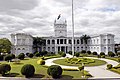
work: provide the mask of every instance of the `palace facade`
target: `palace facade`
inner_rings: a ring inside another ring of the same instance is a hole
[[[72,37],[67,37],[67,22],[64,18],[60,17],[60,18],[55,20],[54,23],[54,30],[55,36],[47,37],[43,37],[41,38],[45,39],[46,44],[43,46],[38,48],[38,51],[42,51],[44,50],[50,52],[58,53],[60,51],[64,51],[62,52],[69,53],[67,52],[72,51]],[[87,40],[87,45],[83,40],[82,41],[80,37],[74,37],[74,48],[75,52],[79,52],[83,50],[90,51],[94,52],[95,51],[99,53],[101,52],[105,52],[106,54],[110,51],[114,52],[114,35],[112,34],[100,34],[96,36],[90,36],[90,39]],[[35,52],[35,51],[33,43],[33,39],[32,35],[31,35],[24,33],[18,33],[14,34],[11,34],[11,41],[13,45],[11,52],[16,54],[17,56],[20,53],[31,53]]]

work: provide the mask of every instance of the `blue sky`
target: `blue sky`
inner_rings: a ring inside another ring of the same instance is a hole
[[[12,33],[16,33],[21,32],[29,33],[34,36],[54,36],[54,28],[53,24],[56,17],[57,18],[59,14],[65,18],[66,18],[68,26],[67,28],[68,30],[68,36],[71,36],[72,27],[71,26],[71,0],[0,0],[0,37],[6,37],[10,38],[10,34]],[[84,34],[93,35],[106,33],[110,33],[115,35],[115,40],[116,42],[120,42],[120,0],[74,0],[74,11],[75,17],[74,15],[75,21],[75,36],[79,36],[78,37]]]

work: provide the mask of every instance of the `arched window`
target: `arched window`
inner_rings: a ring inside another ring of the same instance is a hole
[[[55,40],[52,40],[52,44],[55,44]]]
[[[50,40],[47,40],[47,44],[50,44]]]
[[[25,50],[25,48],[22,48],[22,50]]]
[[[79,44],[79,40],[77,40],[77,44]]]
[[[20,48],[17,49],[20,50]]]

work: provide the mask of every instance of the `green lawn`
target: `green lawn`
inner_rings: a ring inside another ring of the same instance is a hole
[[[106,59],[114,60],[115,61],[119,62],[118,59],[120,59],[119,57],[106,57]]]
[[[54,63],[62,65],[73,66],[80,66],[82,64],[69,63],[65,60],[67,59],[61,59],[53,61]],[[106,62],[102,60],[94,59],[93,59],[95,62],[87,64],[84,65],[87,66],[97,66],[106,64]],[[88,60],[89,60],[89,59],[88,58]]]
[[[22,66],[26,64],[30,64],[34,65],[35,69],[35,76],[32,77],[37,78],[50,78],[52,77],[48,75],[47,72],[47,67],[42,66],[37,64],[37,60],[38,60],[42,57],[37,57],[39,58],[26,58],[23,60],[21,60],[19,64],[15,64],[14,62],[10,62],[11,68],[12,68],[9,75],[6,75],[7,78],[7,76],[10,77],[25,77],[21,74],[20,70],[21,71]],[[81,78],[82,73],[79,71],[63,71],[63,73],[61,79],[67,79],[65,78],[69,79],[72,79]],[[6,63],[4,64],[9,64],[9,62],[3,61],[0,62],[2,64]],[[52,58],[52,56],[50,57],[44,57],[46,58],[49,59],[47,58]],[[88,72],[84,72],[87,74],[88,74]],[[90,77],[89,75],[88,77]]]

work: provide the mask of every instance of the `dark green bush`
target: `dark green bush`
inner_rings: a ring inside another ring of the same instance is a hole
[[[81,71],[84,70],[84,66],[80,66],[77,68]]]
[[[21,69],[21,73],[23,76],[24,74],[26,78],[31,77],[34,75],[35,69],[33,65],[29,64],[25,64]]]
[[[63,57],[67,56],[66,55],[64,52],[60,55]]]
[[[4,55],[0,55],[0,61],[4,59]]]
[[[101,51],[100,56],[105,55],[105,54],[106,53],[102,52]]]
[[[79,55],[79,52],[76,52],[75,55],[77,57],[79,57],[80,53]]]
[[[72,51],[67,52],[71,55],[72,55]]]
[[[96,52],[91,53],[94,55],[95,55],[99,54]]]
[[[60,55],[64,52],[61,51],[59,51],[58,54]]]
[[[105,55],[102,55],[101,58],[105,58]]]
[[[26,56],[30,55],[28,54],[30,53],[26,53]]]
[[[82,50],[81,53],[86,53],[86,50]]]
[[[113,57],[116,55],[112,52],[110,50],[108,53],[108,56]]]
[[[35,55],[36,57],[40,57],[40,53],[38,52],[36,52]]]
[[[99,55],[96,57],[101,58],[101,56]]]
[[[11,61],[12,60],[12,56],[9,54],[7,54],[4,58],[5,61]]]
[[[41,57],[42,56],[47,54],[49,52],[45,51],[41,51],[43,52],[40,52]]]
[[[113,66],[112,64],[107,64],[107,69],[111,69]]]
[[[15,54],[10,54],[13,60],[14,58],[15,60]]]
[[[8,64],[1,64],[0,67],[0,75],[1,73],[3,77],[7,72],[9,72],[11,70],[11,66]]]
[[[54,78],[59,78],[62,74],[62,68],[60,66],[56,65],[51,65],[47,70],[47,74],[53,77]]]
[[[25,57],[24,53],[20,53],[18,56],[18,59],[23,60]]]
[[[88,54],[91,54],[91,51],[87,51]]]
[[[28,57],[32,58],[34,56],[31,52],[30,54],[29,52]]]

